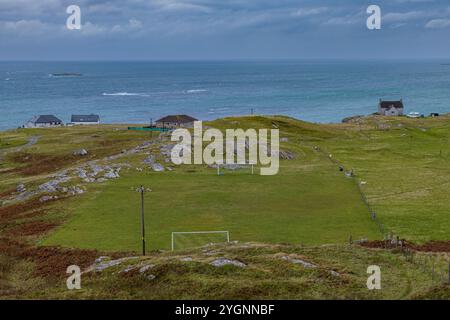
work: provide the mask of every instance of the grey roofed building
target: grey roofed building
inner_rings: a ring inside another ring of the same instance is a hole
[[[53,115],[40,115],[34,117],[25,124],[24,127],[32,128],[35,127],[47,127],[60,126],[64,123],[60,119]]]
[[[378,108],[378,112],[380,115],[389,116],[402,116],[404,113],[404,106],[402,98],[398,101],[384,101],[380,99],[379,105]]]
[[[188,127],[192,126],[195,121],[199,121],[197,119],[187,115],[171,115],[164,117],[156,121],[156,125],[159,127],[169,127],[167,128],[174,127]]]
[[[100,123],[100,119],[99,115],[91,114],[89,115],[72,115],[71,118],[71,122],[75,124],[98,124]]]

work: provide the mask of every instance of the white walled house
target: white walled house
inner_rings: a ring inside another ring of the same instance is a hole
[[[100,124],[100,119],[99,115],[89,114],[91,115],[72,115],[71,118],[71,124],[74,125],[96,125]]]
[[[27,122],[24,126],[26,128],[42,128],[55,127],[62,126],[63,124],[62,120],[53,115],[37,115],[39,116],[35,116]]]
[[[378,108],[378,112],[380,115],[387,116],[403,116],[404,112],[404,105],[402,99],[398,101],[384,101],[380,99],[379,105]]]

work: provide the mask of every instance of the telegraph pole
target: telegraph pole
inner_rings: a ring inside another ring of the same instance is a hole
[[[144,194],[145,190],[143,186],[142,186],[137,190],[140,192],[141,196],[141,230],[142,248],[142,255],[144,256],[146,255],[146,251],[145,246],[146,245],[145,240],[145,229],[144,210]]]

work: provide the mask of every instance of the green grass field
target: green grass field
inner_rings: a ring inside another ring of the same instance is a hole
[[[151,173],[144,175],[130,174],[71,203],[73,214],[69,222],[46,239],[44,244],[86,248],[97,248],[103,250],[140,250],[140,195],[131,190],[141,184],[149,187],[154,191],[145,195],[147,241],[151,249],[170,249],[171,232],[225,230],[230,231],[232,240],[277,243],[302,243],[309,244],[332,243],[344,243],[350,236],[375,238],[379,235],[351,181],[347,180],[331,166],[322,166],[319,173],[301,168],[286,168],[282,174],[272,177],[252,176],[249,172],[227,173],[223,176],[216,176],[214,170],[203,170],[193,173],[180,172],[164,173]]]
[[[271,128],[274,123],[280,128],[280,136],[288,139],[280,148],[296,153],[296,160],[282,161],[280,172],[277,176],[263,177],[246,169],[217,176],[215,170],[202,166],[177,167],[173,172],[156,173],[146,168],[143,173],[132,169],[122,171],[120,179],[106,183],[86,185],[88,193],[53,205],[52,213],[65,222],[38,243],[45,245],[58,245],[68,247],[139,251],[140,245],[140,211],[139,194],[132,190],[142,184],[154,190],[145,195],[147,242],[151,249],[170,249],[171,232],[229,230],[232,240],[278,243],[311,244],[345,243],[350,235],[354,238],[378,239],[382,236],[363,203],[353,180],[344,176],[326,154],[343,163],[347,169],[353,168],[358,179],[365,182],[363,188],[381,221],[387,229],[411,241],[448,240],[450,231],[448,186],[450,182],[450,153],[447,146],[450,130],[447,116],[437,119],[367,118],[358,124],[321,125],[308,123],[285,117],[245,117],[222,119],[206,124],[220,129],[231,128]],[[89,128],[65,128],[45,130],[15,131],[16,139],[26,140],[27,136],[40,136],[39,142],[28,151],[32,154],[63,156],[80,147],[89,148],[92,158],[115,153],[151,139],[147,133],[125,131],[123,126],[100,126]],[[25,179],[31,183],[41,182],[49,175],[43,174],[30,177],[9,173],[3,175],[5,183],[1,189],[13,187]],[[144,155],[137,155],[124,159],[135,167],[146,167],[142,162]],[[11,162],[9,157],[5,167],[24,166]],[[62,161],[61,169],[75,164]],[[319,146],[325,153],[316,152],[312,146]],[[7,134],[14,137],[14,131]]]

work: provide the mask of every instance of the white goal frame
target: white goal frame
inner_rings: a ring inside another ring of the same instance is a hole
[[[171,241],[171,248],[173,252],[175,250],[174,245],[174,241],[175,235],[180,234],[180,235],[183,234],[187,235],[192,234],[226,234],[227,240],[226,242],[229,243],[230,241],[230,236],[229,231],[200,231],[196,232],[172,232]]]

